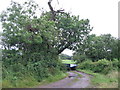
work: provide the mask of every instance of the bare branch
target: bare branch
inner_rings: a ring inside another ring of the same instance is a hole
[[[52,0],[49,0],[48,4],[51,11],[52,16],[51,14],[52,17],[51,18],[54,22],[55,20],[55,12],[51,4]]]
[[[51,11],[51,20],[55,21],[56,12],[57,13],[63,13],[64,9],[62,9],[55,11],[52,6],[51,4],[52,0],[49,0],[48,5]]]

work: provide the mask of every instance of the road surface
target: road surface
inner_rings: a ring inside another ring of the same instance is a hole
[[[82,72],[74,71],[74,72],[68,72],[69,74],[69,76],[63,79],[53,83],[46,85],[39,86],[38,88],[87,88],[91,86],[90,83],[90,78],[91,76]],[[79,73],[80,75],[81,73],[82,77],[79,77],[79,76],[77,73]],[[76,72],[77,72],[76,74],[75,72]]]

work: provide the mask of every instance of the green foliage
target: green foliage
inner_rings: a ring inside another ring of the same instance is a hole
[[[94,63],[95,67],[93,69],[94,72],[102,73],[106,74],[110,72],[111,71],[113,67],[111,65],[113,64],[111,62],[105,59],[101,59],[103,60],[100,60]]]
[[[118,88],[118,71],[112,71],[107,74],[108,75],[104,75],[99,73],[94,73],[93,71],[87,70],[81,70],[79,69],[77,70],[91,75],[94,77],[91,78],[91,82],[94,86],[91,87],[96,88]]]
[[[80,65],[76,68],[85,69],[89,69],[89,70],[94,67],[93,66],[92,64],[94,63],[90,60],[87,60],[83,62],[79,64]]]
[[[60,54],[59,57],[60,59],[65,60],[66,59],[71,60],[72,58],[73,57],[65,54]]]
[[[78,46],[82,41],[89,33],[92,29],[89,24],[89,20],[88,19],[82,20],[84,19],[80,20],[79,16],[70,15],[69,13],[62,13],[57,15],[56,25],[59,31],[58,34],[58,44],[57,42],[58,46],[58,53],[60,53],[67,48],[71,50],[75,50],[79,47]]]
[[[35,78],[35,82],[37,81],[39,82],[46,78],[47,78],[51,75],[55,75],[61,71],[62,70],[64,71],[62,63],[58,60],[58,56],[61,52],[67,48],[74,49],[78,48],[76,47],[78,46],[74,44],[78,44],[86,35],[88,35],[91,30],[92,30],[89,24],[89,20],[88,19],[84,20],[80,20],[78,16],[70,15],[70,13],[65,13],[67,12],[56,14],[56,21],[52,21],[50,16],[51,12],[43,12],[39,10],[39,6],[35,2],[30,0],[26,2],[22,5],[15,2],[11,2],[10,6],[6,9],[8,10],[2,12],[0,16],[0,20],[2,23],[3,32],[1,36],[0,37],[2,37],[2,49],[3,59],[2,57],[3,63],[3,81],[8,82],[7,84],[10,84],[10,87],[19,87],[20,84],[15,84],[12,82],[16,82],[25,79],[22,77],[27,76],[27,73],[31,75],[34,80]],[[37,12],[41,13],[39,14],[39,16]]]
[[[112,61],[112,64],[115,70],[116,68],[118,70],[119,67],[120,69],[120,65],[119,60],[114,58]]]
[[[118,67],[118,66],[117,62],[118,64],[117,59],[112,62],[105,59],[101,59],[101,60],[96,61],[98,62],[93,62],[90,60],[88,60],[79,64],[78,68],[88,70],[90,70],[96,73],[108,74],[110,71],[116,69],[117,71]]]
[[[62,79],[66,77],[68,75],[66,74],[61,72],[61,73],[58,74],[54,76],[50,75],[52,76],[50,76],[45,80],[43,81],[46,83],[49,83],[57,81]],[[54,79],[53,80],[53,78],[54,78]],[[45,81],[46,81],[47,82],[45,82]]]
[[[77,52],[75,52],[73,57],[78,57],[75,59],[79,61],[82,60],[82,57],[79,56],[86,56],[86,58],[88,58],[92,60],[92,61],[96,61],[100,59],[104,59],[104,58],[108,60],[116,58],[118,58],[118,45],[119,47],[118,43],[118,39],[117,39],[110,34],[105,34],[98,36],[95,35],[95,34],[91,34],[93,35],[88,35],[90,36],[86,37],[82,44],[80,44],[78,50],[75,51]]]
[[[62,60],[62,63],[67,64],[75,64],[76,62],[72,60]]]
[[[86,55],[82,54],[84,55],[82,55],[78,53],[75,54],[74,52],[73,59],[74,60],[78,63],[80,63],[89,59],[88,58]]]
[[[24,78],[13,80],[10,79],[12,78],[6,79],[4,79],[2,85],[3,88],[16,88],[14,87],[18,88],[21,87],[22,88],[26,88],[37,85],[39,84],[35,78],[33,77],[35,76],[25,75],[24,74]]]
[[[38,80],[34,78],[34,75],[31,75],[28,71],[27,75],[25,75],[20,79],[15,79],[17,77],[13,77],[15,78],[11,77],[7,78],[9,79],[4,79],[2,85],[3,88],[21,88],[19,87],[24,88],[31,88],[32,87],[33,89],[33,85],[36,89],[36,86],[43,85],[41,84],[46,84],[60,80],[66,77],[68,75],[62,72],[57,73],[54,75],[50,75],[49,77],[45,78],[40,82],[38,82]],[[11,78],[12,78],[15,80],[11,80]]]

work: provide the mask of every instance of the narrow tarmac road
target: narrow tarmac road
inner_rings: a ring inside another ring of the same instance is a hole
[[[90,78],[91,76],[87,74],[81,72],[75,71],[73,72],[68,72],[69,74],[69,76],[63,79],[53,83],[46,85],[39,86],[38,88],[86,88],[91,86],[90,83]],[[79,77],[77,73],[81,74],[82,76],[83,77]]]

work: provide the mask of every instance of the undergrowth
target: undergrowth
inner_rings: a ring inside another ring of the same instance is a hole
[[[37,82],[39,81],[35,79],[34,76],[26,75],[26,77],[25,75],[23,79],[18,79],[20,80],[15,79],[11,81],[10,79],[4,79],[2,83],[2,87],[5,88],[33,88],[39,86],[43,84],[46,84],[54,82],[62,79],[66,77],[68,75],[65,73],[61,72],[55,75],[50,75],[48,78],[44,79],[40,82]]]
[[[94,76],[91,78],[91,84],[95,86],[92,87],[97,88],[118,88],[118,71],[112,71],[106,75],[98,73],[94,73],[93,71],[88,70],[84,70],[78,69],[78,71],[84,72],[88,74],[89,74]]]

